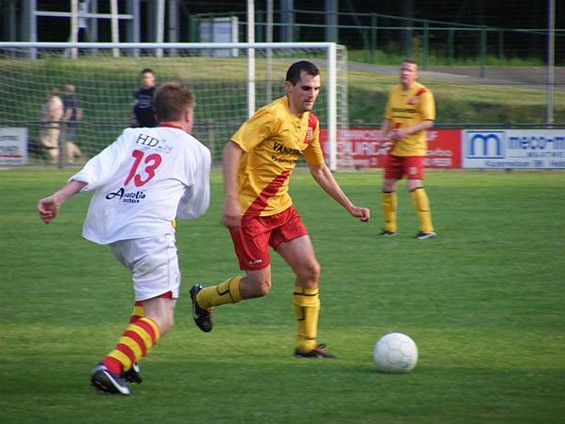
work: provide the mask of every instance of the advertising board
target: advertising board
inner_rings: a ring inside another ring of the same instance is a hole
[[[484,130],[464,130],[462,139],[463,163],[463,168],[504,169],[551,169],[556,168],[565,169],[565,131],[548,129],[500,130],[482,129]]]
[[[0,165],[23,165],[27,164],[28,157],[27,138],[27,128],[0,128]]]
[[[351,129],[347,130],[338,130],[337,153],[337,168],[368,168],[382,167],[390,148],[390,143],[380,141],[380,129]],[[429,168],[461,168],[461,130],[448,129],[428,130],[428,150],[425,165]],[[327,142],[327,132],[322,128],[320,137],[327,161],[329,156],[329,146]]]

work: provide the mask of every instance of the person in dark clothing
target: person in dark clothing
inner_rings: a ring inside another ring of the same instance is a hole
[[[74,159],[76,158],[83,159],[83,154],[77,144],[77,136],[78,122],[83,118],[83,110],[80,105],[76,92],[75,86],[70,84],[65,86],[65,95],[63,99],[64,113],[63,120],[66,124],[65,139],[68,163],[70,164],[74,163]]]
[[[158,126],[155,116],[153,104],[153,95],[157,86],[155,82],[156,78],[155,74],[151,68],[144,68],[140,74],[141,87],[134,93],[134,98],[131,121],[131,127],[154,127]]]

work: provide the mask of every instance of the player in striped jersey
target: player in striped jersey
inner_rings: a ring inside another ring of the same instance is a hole
[[[381,128],[381,133],[384,141],[390,142],[391,146],[384,171],[384,179],[382,187],[381,205],[385,222],[381,235],[387,237],[396,235],[397,229],[397,198],[396,187],[397,181],[406,176],[407,180],[407,186],[412,198],[420,224],[420,228],[416,238],[421,239],[427,239],[436,237],[432,224],[429,200],[423,185],[424,164],[427,148],[426,130],[432,128],[435,120],[435,106],[433,94],[428,88],[416,81],[418,74],[418,64],[412,60],[406,58],[401,65],[401,83],[390,90],[383,122]]]
[[[57,215],[60,207],[69,197],[80,192],[94,191],[83,228],[83,236],[90,241],[109,246],[113,254],[132,274],[136,302],[128,326],[116,345],[92,371],[91,382],[94,387],[108,393],[128,395],[131,391],[124,381],[140,383],[141,379],[137,371],[137,364],[173,326],[174,310],[179,293],[180,277],[175,236],[174,219],[193,219],[205,213],[209,204],[209,178],[211,159],[209,150],[188,133],[192,131],[194,98],[191,92],[180,83],[165,83],[158,88],[154,97],[156,117],[160,123],[160,127],[126,129],[117,140],[93,158],[58,191],[52,195],[39,201],[38,208],[42,220],[49,224]]]
[[[321,88],[320,72],[312,62],[300,61],[289,66],[284,84],[286,95],[259,110],[239,128],[223,150],[223,163],[225,198],[222,223],[229,228],[241,269],[246,276],[234,276],[217,285],[204,288],[199,285],[192,286],[193,317],[198,327],[205,332],[212,330],[211,309],[220,305],[267,295],[271,287],[271,268],[269,245],[291,266],[296,275],[293,300],[297,322],[297,340],[294,356],[301,358],[331,358],[335,356],[323,350],[325,346],[317,342],[317,327],[320,308],[319,291],[320,269],[307,231],[288,193],[289,180],[298,160],[304,158],[314,179],[326,193],[341,205],[354,217],[367,222],[370,216],[369,209],[355,206],[342,191],[325,162],[319,139],[319,121],[311,111]]]

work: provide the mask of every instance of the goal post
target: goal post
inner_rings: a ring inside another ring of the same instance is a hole
[[[58,86],[62,96],[65,85],[74,85],[84,115],[78,126],[77,142],[89,157],[94,155],[116,138],[124,127],[129,126],[134,92],[139,88],[139,72],[145,68],[154,69],[158,84],[168,80],[181,80],[191,88],[196,98],[194,135],[211,149],[216,162],[220,161],[222,148],[229,138],[254,110],[284,95],[284,79],[288,65],[299,60],[310,60],[320,68],[322,79],[322,88],[313,112],[319,117],[324,139],[325,152],[329,167],[333,170],[337,169],[337,144],[338,130],[348,128],[347,69],[347,52],[345,47],[331,43],[57,43],[0,42],[0,91],[5,102],[0,111],[0,128],[27,128],[29,143],[29,162],[35,164],[47,163],[42,155],[39,139],[42,105],[47,101],[46,92],[50,86]],[[64,147],[64,135],[62,130],[60,164],[65,166]],[[117,48],[119,55],[113,55]]]

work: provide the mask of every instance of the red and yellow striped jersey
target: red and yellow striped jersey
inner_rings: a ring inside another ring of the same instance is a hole
[[[385,118],[392,120],[392,128],[396,129],[401,128],[406,128],[425,120],[435,120],[435,104],[432,92],[423,85],[415,81],[409,90],[403,90],[402,85],[398,85],[392,88],[389,93],[385,114]],[[426,131],[422,130],[407,136],[396,142],[390,154],[400,156],[425,156],[427,149]]]
[[[303,156],[307,163],[317,165],[325,163],[319,139],[319,121],[313,113],[305,112],[301,118],[291,113],[286,96],[274,101],[258,110],[251,118],[247,120],[231,138],[244,152],[240,165],[238,177],[238,197],[243,213],[264,216],[280,213],[292,205],[292,200],[288,192],[289,179],[299,158]]]

